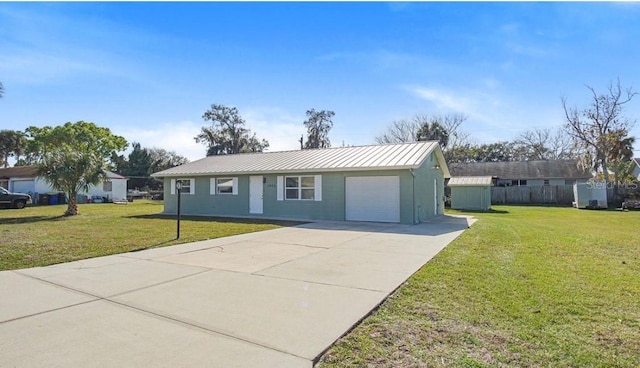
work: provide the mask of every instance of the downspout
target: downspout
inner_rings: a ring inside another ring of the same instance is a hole
[[[411,168],[410,167],[409,171],[412,176],[412,206],[413,212],[412,210],[413,216],[413,224],[416,224],[416,205],[415,184],[415,180],[416,176],[413,169]]]

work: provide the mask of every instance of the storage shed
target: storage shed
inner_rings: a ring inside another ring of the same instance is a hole
[[[450,176],[438,141],[423,142],[259,153],[249,153],[213,156],[156,173],[151,175],[164,180],[164,212],[169,214],[177,212],[176,183],[181,181],[181,213],[195,215],[347,221],[368,221],[410,224],[423,222],[444,212],[444,179]]]
[[[574,207],[582,209],[604,209],[608,208],[606,183],[602,182],[589,182],[587,183],[578,183],[574,184]]]
[[[449,181],[448,185],[451,189],[451,208],[454,209],[466,210],[487,211],[491,208],[491,196],[492,176],[462,176],[460,177],[452,177]]]

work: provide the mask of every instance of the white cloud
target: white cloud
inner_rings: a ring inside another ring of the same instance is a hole
[[[529,102],[518,101],[505,95],[496,88],[490,88],[500,86],[496,80],[486,80],[480,88],[475,90],[462,88],[457,90],[428,87],[414,87],[408,89],[413,95],[431,104],[437,113],[462,113],[469,118],[461,128],[471,135],[472,140],[478,143],[486,143],[512,139],[525,130],[541,127],[551,127],[558,126],[554,117],[558,115],[554,106],[540,109],[539,105],[533,105]]]
[[[414,87],[409,90],[416,96],[431,103],[439,112],[444,113],[450,112],[466,114],[469,118],[489,123],[493,123],[492,112],[501,106],[501,102],[499,98],[487,92],[471,91],[465,91],[461,90],[455,91],[425,87]]]
[[[113,133],[125,137],[129,143],[138,142],[145,148],[157,147],[165,149],[169,151],[174,151],[178,154],[187,157],[191,162],[204,157],[206,153],[206,149],[204,145],[196,143],[194,137],[200,132],[200,125],[190,121],[181,121],[163,123],[152,128],[128,127],[112,128]]]
[[[268,151],[296,150],[300,148],[299,137],[306,132],[302,123],[306,118],[303,116],[295,116],[279,108],[255,108],[246,110],[242,114],[247,123],[247,127],[256,134],[258,138],[268,140],[270,144]]]

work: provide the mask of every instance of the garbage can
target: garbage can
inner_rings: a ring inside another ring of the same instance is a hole
[[[57,193],[55,194],[49,194],[48,197],[48,201],[50,205],[57,205],[58,203],[58,195]]]
[[[46,194],[39,194],[38,199],[38,204],[41,205],[49,205],[49,200],[48,202],[49,196]]]

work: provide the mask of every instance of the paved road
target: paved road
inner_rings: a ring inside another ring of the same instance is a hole
[[[45,267],[0,272],[0,367],[164,367],[187,366],[225,367],[310,367],[329,346],[470,225],[472,219],[444,216],[432,222],[412,226],[389,224],[319,222],[292,227],[98,258]]]

